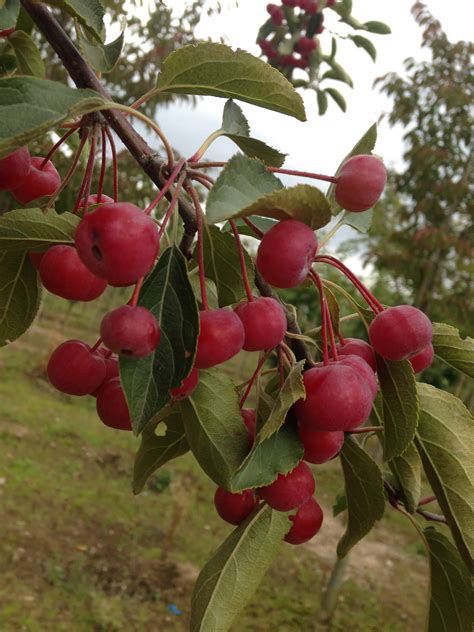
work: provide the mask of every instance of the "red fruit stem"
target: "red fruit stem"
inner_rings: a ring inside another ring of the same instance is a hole
[[[432,521],[447,524],[447,521],[444,515],[436,514],[420,509],[416,509],[416,513],[420,515],[428,521]]]
[[[338,334],[338,338],[340,342],[341,345],[344,345],[346,341],[339,329]]]
[[[70,136],[76,132],[76,129],[71,129],[66,132],[52,147],[47,154],[40,165],[39,170],[42,171],[48,162],[57,150]]]
[[[94,166],[96,143],[96,136],[93,132],[88,160],[79,192],[72,212],[77,214],[81,200],[84,200],[83,211],[84,216],[87,212],[88,204],[88,196],[89,196]]]
[[[167,225],[170,218],[177,204],[182,188],[184,182],[187,176],[186,172],[182,172],[179,178],[171,201],[164,217],[161,224],[158,234],[160,241],[162,237]]]
[[[254,300],[248,276],[245,260],[245,256],[240,237],[237,227],[234,220],[228,220],[235,238],[240,262],[241,271],[246,293],[248,301],[251,302]]]
[[[384,310],[383,306],[381,304],[349,268],[336,258],[329,255],[319,255],[315,257],[314,261],[329,264],[343,272],[358,290],[366,301],[371,309],[376,314]]]
[[[192,179],[195,179],[199,181],[208,188],[212,187],[215,183],[215,179],[208,175],[192,169],[188,169],[187,172],[188,176]]]
[[[327,335],[328,329],[327,319],[326,302],[323,286],[320,278],[318,274],[312,269],[309,274],[311,279],[315,285],[319,293],[320,299],[320,306],[322,322],[322,329],[321,329],[323,348],[323,363],[325,366],[329,364],[329,356]]]
[[[357,428],[353,429],[348,432],[351,434],[362,434],[372,432],[380,432],[384,431],[382,426],[363,426],[365,427]]]
[[[102,339],[100,337],[90,350],[90,353],[93,353],[99,348],[102,343]]]
[[[258,228],[252,221],[245,217],[244,216],[243,220],[253,231],[258,237],[263,238],[263,237],[265,233]]]
[[[320,180],[336,184],[338,181],[338,177],[315,173],[297,170],[292,170],[268,166],[266,167],[267,171],[274,173],[278,173],[286,175],[290,175]],[[190,159],[189,163],[194,169],[207,168],[225,167],[228,162],[194,162]]]
[[[163,187],[156,197],[152,201],[145,210],[145,213],[149,215],[152,211],[159,203],[169,190],[178,177],[185,163],[185,159],[181,158],[176,165],[174,169]]]
[[[118,167],[117,152],[114,138],[108,127],[106,127],[105,131],[111,149],[113,170],[113,194],[114,202],[117,203],[118,201]]]
[[[62,190],[66,187],[73,175],[77,167],[77,165],[89,135],[89,132],[86,130],[80,140],[80,143],[69,169],[66,175],[62,181],[59,188],[51,197],[46,208],[50,208],[53,204],[55,200]]]
[[[198,262],[199,275],[201,295],[201,300],[204,311],[208,310],[209,308],[205,283],[204,251],[203,246],[203,226],[204,220],[202,208],[196,191],[193,186],[189,185],[184,187],[187,192],[191,197],[193,202],[196,214],[197,232],[197,240]]]
[[[243,407],[248,396],[252,388],[254,383],[258,376],[263,366],[270,354],[271,354],[272,350],[270,350],[262,355],[253,374],[248,382],[246,389],[241,399],[239,404],[241,409]]]
[[[139,296],[139,294],[143,285],[144,279],[144,277],[141,277],[136,283],[132,296],[128,303],[129,306],[135,307],[137,304]]]
[[[98,183],[97,192],[97,196],[99,202],[102,196],[105,176],[106,166],[107,137],[105,133],[103,126],[101,129],[101,168]]]
[[[338,357],[332,321],[327,301],[325,298],[325,305],[326,317],[328,324],[329,333],[331,345],[331,351],[334,359],[336,362],[339,358]]]
[[[419,507],[428,504],[437,500],[436,496],[432,495],[424,498],[419,501],[418,505]]]

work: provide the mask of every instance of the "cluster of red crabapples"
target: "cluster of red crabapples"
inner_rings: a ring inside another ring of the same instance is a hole
[[[293,406],[306,463],[321,464],[335,457],[342,447],[345,432],[353,431],[368,419],[377,390],[375,353],[389,361],[409,360],[417,373],[430,365],[433,356],[431,322],[422,312],[406,304],[386,309],[342,262],[328,255],[319,255],[317,238],[313,230],[302,222],[289,219],[276,224],[260,238],[255,267],[266,282],[276,288],[294,288],[309,278],[318,290],[321,304],[323,360],[305,371],[303,377],[306,397]],[[98,416],[108,427],[131,431],[130,414],[120,381],[117,354],[139,359],[153,352],[160,341],[160,327],[153,313],[136,305],[141,284],[153,268],[159,253],[160,233],[148,213],[129,203],[119,203],[101,193],[77,199],[76,207],[84,211],[76,231],[74,245],[53,245],[45,253],[30,253],[31,262],[37,267],[43,285],[52,293],[68,300],[91,301],[99,297],[108,285],[115,287],[135,286],[130,302],[107,313],[102,320],[99,341],[92,347],[80,340],[67,340],[51,354],[47,369],[49,380],[59,391],[72,395],[92,395],[96,397]],[[209,309],[205,295],[202,242],[202,223],[198,236],[199,267],[203,308],[200,314],[200,330],[193,369],[180,387],[172,390],[170,395],[173,401],[190,395],[199,383],[199,370],[223,364],[242,350],[268,352],[283,344],[287,327],[285,310],[276,298],[254,297],[251,291],[236,226],[231,222],[240,258],[247,299],[232,308]],[[279,474],[274,482],[259,489],[234,493],[218,488],[215,495],[215,506],[220,516],[229,523],[240,524],[262,500],[278,511],[296,511],[291,517],[293,524],[284,540],[294,544],[305,542],[316,534],[322,523],[322,510],[313,497],[315,479],[307,464],[301,461],[292,471]],[[316,262],[335,266],[352,281],[375,315],[369,327],[370,344],[360,339],[344,339],[340,331],[334,331],[321,280],[313,267]],[[8,189],[17,200],[24,204],[56,192],[61,184],[60,178],[50,160],[30,157],[28,149],[21,148],[0,161],[0,190]],[[358,155],[348,159],[334,179],[336,201],[348,211],[361,212],[371,208],[379,200],[386,182],[386,171],[381,160],[371,155]],[[256,410],[243,408],[241,399],[241,412],[248,434],[250,451],[256,434]],[[195,201],[197,217],[201,218]]]
[[[319,41],[316,35],[322,33],[324,29],[323,24],[324,20],[323,9],[335,5],[335,0],[328,0],[322,3],[315,0],[282,0],[281,6],[271,3],[266,6],[274,30],[271,37],[257,40],[262,52],[273,65],[279,68],[298,68],[305,69],[310,66],[310,56],[318,47]],[[294,12],[292,22],[292,29],[282,37],[282,31],[286,25],[285,11],[293,9],[299,9],[298,15]],[[297,20],[299,24],[299,36],[295,37],[295,24]],[[289,42],[293,42],[291,53],[286,52]],[[279,51],[284,48],[283,54]]]

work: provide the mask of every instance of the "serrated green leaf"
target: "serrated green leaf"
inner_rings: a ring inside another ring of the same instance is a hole
[[[336,171],[335,176],[339,175],[341,169],[345,162],[352,156],[362,154],[371,154],[375,146],[377,139],[377,125],[375,122],[364,134],[354,146],[350,152],[344,157]],[[338,215],[343,209],[337,203],[335,199],[335,185],[333,182],[328,189],[326,196],[332,208],[333,215]]]
[[[122,53],[124,42],[125,26],[120,35],[113,41],[107,44],[98,43],[94,44],[89,41],[86,37],[80,35],[79,40],[79,44],[84,56],[90,65],[97,71],[103,73],[108,73],[112,71],[116,65]]]
[[[205,224],[203,239],[205,268],[205,276],[216,283],[219,307],[222,307],[239,302],[246,294],[242,276],[239,257],[234,236],[229,232],[221,231],[216,227]],[[255,273],[252,260],[245,250],[245,257],[247,272],[251,286],[253,286]]]
[[[29,208],[25,209],[16,209],[0,216],[0,247],[2,251],[15,252],[22,252],[26,250],[36,252],[43,252],[52,245],[74,243],[75,231],[80,221],[79,217],[67,212],[60,215],[51,210],[47,213],[38,208]]]
[[[440,358],[446,363],[470,377],[474,377],[474,339],[470,337],[461,338],[458,330],[450,325],[442,323],[433,323],[433,345],[436,356]]]
[[[56,82],[30,77],[21,76],[0,79],[0,158],[35,139],[44,135],[47,131],[56,127],[66,120],[94,111],[104,103],[103,97],[94,91],[74,89]]]
[[[197,389],[187,398],[179,403],[187,439],[194,456],[206,474],[217,484],[229,490],[234,475],[248,450],[246,429],[240,412],[238,396],[233,383],[220,369],[201,371]]]
[[[318,89],[316,92],[318,108],[318,112],[320,116],[322,116],[326,113],[328,106],[328,99],[326,93],[322,90]]]
[[[191,370],[194,358],[199,328],[199,319],[196,301],[188,277],[185,258],[176,246],[167,249],[161,256],[156,267],[145,282],[139,296],[138,305],[145,307],[152,312],[159,322],[161,333],[159,345],[153,353],[139,359],[122,356],[120,360],[120,376],[130,411],[134,432],[138,435],[147,424],[168,402],[170,389],[178,387]]]
[[[384,459],[389,460],[404,453],[414,438],[419,416],[419,404],[415,378],[412,367],[408,361],[396,362],[387,361],[377,355],[377,373],[383,398],[384,431],[383,436]]]
[[[263,504],[241,525],[233,531],[203,568],[194,587],[191,604],[191,632],[227,632],[240,611],[252,597],[276,555],[284,536],[290,527],[288,515],[275,511]]]
[[[6,76],[10,75],[16,70],[17,66],[17,60],[15,56],[6,53],[0,55],[0,78]]]
[[[377,54],[376,48],[372,42],[369,39],[359,35],[349,35],[348,37],[353,41],[356,46],[365,50],[375,63]]]
[[[358,213],[354,212],[345,211],[342,217],[343,223],[350,226],[354,228],[358,231],[362,233],[368,232],[371,226],[373,218],[373,209],[366,210],[368,211]]]
[[[261,443],[266,440],[279,430],[285,421],[289,410],[298,400],[304,399],[306,394],[303,382],[302,372],[305,364],[304,359],[293,366],[287,376],[282,386],[278,391],[269,415],[265,423],[258,433],[256,440],[257,443]]]
[[[0,31],[7,30],[16,26],[17,20],[19,14],[20,8],[20,0],[4,0],[0,5]]]
[[[277,477],[279,473],[288,473],[302,460],[304,451],[296,429],[286,422],[279,430],[261,443],[255,444],[252,450],[247,456],[232,479],[231,490],[235,492],[250,488],[255,488],[272,483]]]
[[[344,98],[338,91],[333,88],[325,88],[325,92],[331,96],[331,97],[336,103],[341,110],[341,111],[346,112],[347,108],[347,106],[346,102]]]
[[[14,51],[18,64],[18,68],[21,74],[28,75],[44,79],[45,75],[45,67],[38,48],[33,40],[26,32],[16,30],[10,37],[8,41]]]
[[[417,384],[420,401],[420,416],[416,440],[416,445],[421,457],[426,475],[450,528],[458,549],[469,569],[472,570],[474,543],[474,476],[473,459],[474,449],[473,418],[462,402],[453,395],[426,384]]]
[[[247,120],[240,107],[231,100],[230,98],[226,103],[224,107],[222,123],[222,130],[230,134],[234,134],[240,136],[250,136],[250,128]]]
[[[258,160],[252,159],[245,156],[237,155],[230,159],[226,166],[221,172],[208,196],[206,204],[206,216],[209,223],[217,223],[234,217],[264,195],[278,189],[282,189],[283,185],[280,180],[266,170],[264,165]]]
[[[163,410],[143,431],[140,446],[137,452],[134,465],[132,490],[134,494],[140,494],[150,476],[165,463],[186,453],[189,449],[181,416],[181,412],[178,406],[171,406]],[[157,427],[161,428],[160,423],[166,426],[166,434],[156,434]]]
[[[467,571],[457,550],[446,537],[432,527],[428,527],[423,532],[427,543],[430,562],[430,602],[427,632],[472,632],[473,596],[471,577]]]
[[[382,22],[376,21],[368,21],[363,24],[363,27],[368,31],[372,33],[379,34],[390,34],[391,30],[388,25]]]
[[[47,0],[47,4],[58,7],[77,20],[97,41],[102,42],[104,26],[103,20],[105,13],[104,8],[100,0]]]
[[[31,325],[37,313],[41,298],[41,288],[36,271],[30,261],[27,252],[8,252],[2,251],[0,255],[0,347],[5,345],[21,336]]]
[[[306,120],[303,101],[290,82],[277,70],[265,62],[241,50],[234,51],[226,45],[215,43],[202,43],[195,45],[186,46],[170,54],[164,61],[163,71],[159,74],[155,91],[194,95],[207,95],[240,100],[268,109],[292,116],[302,121]]]
[[[420,457],[413,442],[411,442],[403,454],[394,458],[388,462],[389,467],[399,483],[399,488],[402,494],[403,500],[406,508],[409,513],[415,513],[421,496],[421,483],[422,465]]]
[[[340,455],[345,482],[345,486],[348,506],[348,522],[346,530],[337,547],[337,554],[339,558],[345,557],[351,548],[367,535],[377,521],[382,518],[385,506],[385,500],[382,474],[377,464],[360,446],[352,437],[347,435]]]
[[[233,141],[243,152],[243,153],[251,158],[257,158],[269,166],[280,167],[284,164],[286,155],[257,139],[228,133],[221,134]]]

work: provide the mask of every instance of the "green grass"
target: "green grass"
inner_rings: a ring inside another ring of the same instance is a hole
[[[214,487],[189,454],[169,464],[150,487],[139,496],[132,496],[130,481],[137,440],[130,435],[108,429],[96,419],[93,398],[73,398],[56,393],[45,380],[44,369],[49,351],[64,338],[87,334],[92,341],[97,318],[88,319],[82,306],[74,306],[69,313],[62,313],[57,327],[43,311],[38,325],[19,342],[0,351],[0,522],[3,531],[0,540],[0,631],[9,632],[155,631],[187,631],[191,590],[199,569],[231,529],[216,517],[212,502]],[[293,547],[285,544],[255,597],[234,626],[232,632],[334,630],[400,632],[422,629],[426,584],[426,559],[421,555],[415,532],[402,516],[388,510],[385,518],[361,547],[354,550],[349,578],[343,587],[331,625],[319,623],[321,595],[335,558],[334,523],[329,516],[327,525],[309,546]],[[316,469],[317,496],[329,514],[335,494],[343,488],[337,461]],[[184,613],[178,617],[168,610],[172,603]]]

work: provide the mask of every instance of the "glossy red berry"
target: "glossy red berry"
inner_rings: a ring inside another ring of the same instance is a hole
[[[171,390],[171,397],[173,401],[178,401],[185,398],[190,396],[193,393],[197,386],[199,381],[199,371],[197,368],[193,367],[191,371],[187,377],[183,380],[181,386],[175,388]]]
[[[245,335],[244,329],[241,321],[233,311],[225,308],[202,311],[200,314],[200,330],[195,361],[196,368],[208,368],[223,363],[236,355],[242,348],[244,343]]]
[[[276,287],[283,288],[295,287],[304,281],[310,269],[317,250],[317,239],[313,230],[305,224],[297,220],[285,220],[272,227],[263,237],[258,247],[256,266],[260,273],[267,282]]]
[[[246,490],[240,493],[232,493],[218,487],[215,493],[214,502],[217,512],[222,519],[231,524],[238,525],[246,519],[258,505],[259,502],[253,490]]]
[[[429,344],[420,352],[410,358],[409,360],[415,373],[420,373],[430,366],[432,364],[434,356],[434,352],[433,345]]]
[[[357,155],[348,159],[341,168],[335,188],[335,196],[337,203],[345,209],[352,212],[360,212],[368,210],[376,204],[380,197],[384,189],[387,179],[387,174],[383,161],[375,156],[367,155]]]
[[[234,310],[241,321],[244,329],[245,335],[243,349],[247,351],[252,351],[272,349],[282,342],[286,331],[287,325],[286,316],[283,308],[277,300],[269,297],[262,297],[249,302],[239,304]]]
[[[43,257],[45,253],[41,253],[29,252],[28,255],[31,263],[35,269],[39,270],[40,265]]]
[[[367,362],[374,372],[376,371],[376,361],[373,349],[367,342],[361,339],[353,338],[346,338],[343,343],[336,344],[336,348],[338,355],[343,356],[350,355],[354,355],[358,356]]]
[[[39,268],[40,277],[43,285],[49,292],[66,299],[76,301],[92,301],[99,297],[107,287],[107,283],[90,272],[80,259],[75,248],[67,245],[54,245],[42,257]]]
[[[298,428],[299,437],[304,447],[304,460],[313,464],[321,464],[330,460],[339,453],[344,442],[344,432],[340,431],[329,432],[325,431],[316,431],[300,422]]]
[[[114,199],[102,193],[99,200],[98,194],[92,194],[88,196],[87,200],[88,207],[100,204],[114,203]],[[77,208],[84,208],[84,200],[82,200]]]
[[[132,427],[128,406],[125,397],[119,378],[113,378],[102,385],[97,394],[96,403],[97,412],[99,417],[104,424],[112,428],[120,430],[131,431]]]
[[[313,0],[307,0],[305,4],[304,10],[305,10],[307,14],[313,15],[318,12],[319,7],[317,2]]]
[[[375,397],[378,387],[374,372],[367,362],[362,357],[355,355],[342,355],[337,362],[340,365],[352,367],[368,387],[373,396]]]
[[[54,351],[49,360],[47,368],[48,377],[53,386],[60,391],[72,395],[85,395],[93,393],[105,379],[106,367],[104,359],[99,353],[91,353],[90,346],[80,340],[70,340],[63,343]]]
[[[345,431],[350,430],[360,425],[367,420],[370,414],[375,394],[372,387],[367,381],[366,376],[352,366],[345,363],[350,357],[355,358],[360,364],[365,363],[359,358],[355,356],[349,356],[337,362],[333,362],[325,366],[320,364],[305,372],[303,379],[307,398],[296,403],[294,407],[294,411],[299,421],[305,424],[313,430],[326,431]],[[374,376],[367,364],[366,366],[373,380]]]
[[[314,479],[310,469],[303,461],[287,474],[279,474],[276,480],[271,484],[259,489],[259,495],[271,507],[279,511],[288,511],[296,508],[300,506],[313,495],[315,487]]]
[[[295,46],[295,50],[303,55],[308,55],[315,50],[317,45],[316,40],[305,36],[300,37],[300,38]]]
[[[147,309],[142,307],[123,305],[107,313],[102,320],[100,328],[100,335],[105,346],[115,353],[132,357],[144,357],[153,352],[159,343],[160,335],[160,328],[154,315]]]
[[[388,360],[398,361],[410,358],[420,352],[431,343],[433,331],[431,321],[422,311],[409,305],[402,305],[386,309],[378,314],[371,323],[369,327],[369,338],[374,349],[379,355]]]
[[[304,504],[299,507],[295,515],[288,517],[293,524],[290,530],[283,539],[288,543],[298,545],[308,541],[314,537],[319,531],[322,525],[323,519],[323,510],[314,498],[309,498]]]
[[[280,26],[283,24],[285,16],[283,10],[279,7],[273,4],[269,4],[267,7],[267,12],[270,14],[271,20],[275,26]]]
[[[156,226],[152,219],[137,207],[128,203],[109,203],[100,206],[92,212],[86,214],[81,221],[76,231],[75,242],[78,253],[85,265],[96,275],[107,280],[112,286],[126,286],[132,284],[142,277],[149,273],[153,266],[159,249],[159,241]]]
[[[297,7],[298,5],[298,0],[282,0],[282,5],[292,8]]]
[[[119,377],[119,366],[118,361],[116,357],[110,355],[110,351],[102,346],[101,348],[97,349],[97,353],[101,355],[104,359],[106,367],[106,373],[103,381],[98,388],[91,394],[96,397],[101,386],[108,381],[114,378]]]
[[[40,157],[33,157],[31,160],[31,166],[30,170],[26,176],[17,179],[14,189],[10,188],[12,194],[17,201],[23,205],[40,198],[52,195],[57,191],[61,183],[61,179],[56,169],[51,161],[48,161],[45,166],[41,168],[44,158]]]
[[[29,151],[27,147],[22,147],[0,160],[0,190],[9,190],[13,189],[29,174],[31,167],[31,159]]]

